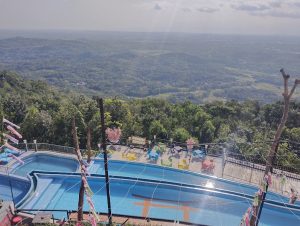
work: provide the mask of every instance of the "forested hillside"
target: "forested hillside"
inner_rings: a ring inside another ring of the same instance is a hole
[[[112,97],[117,95],[123,98],[139,98],[152,97],[163,98],[173,102],[191,101],[195,103],[203,103],[216,100],[229,100],[233,99],[241,101],[252,99],[265,103],[271,103],[281,98],[281,87],[282,83],[279,71],[281,67],[287,68],[291,74],[299,74],[299,68],[300,44],[299,39],[291,37],[267,37],[246,36],[181,34],[171,33],[166,35],[159,33],[103,33],[79,33],[51,33],[42,35],[38,33],[21,37],[0,35],[0,70],[12,70],[17,72],[27,79],[39,79],[66,90],[81,90],[84,94]]]
[[[281,117],[282,106],[280,102],[265,105],[261,105],[256,101],[246,101],[241,103],[236,101],[221,102],[217,101],[201,105],[194,104],[188,101],[174,104],[161,99],[147,99],[125,101],[120,99],[105,99],[106,121],[108,126],[118,126],[122,128],[124,139],[131,135],[138,135],[152,139],[154,134],[159,139],[173,139],[178,142],[185,142],[187,138],[192,136],[201,143],[218,142],[227,142],[229,149],[234,152],[253,155],[255,159],[263,161],[269,148],[267,141],[271,140],[277,125]],[[85,149],[87,125],[93,129],[93,147],[96,148],[96,144],[100,139],[100,116],[96,101],[84,95],[59,91],[40,81],[32,81],[23,79],[15,73],[2,71],[0,75],[1,115],[20,125],[24,136],[29,142],[36,138],[40,142],[46,142],[72,146],[71,131],[71,118],[75,116],[77,122],[81,147]],[[299,155],[300,131],[300,122],[299,103],[292,103],[289,118],[282,139],[290,142],[283,142],[279,148],[278,164],[292,166],[300,170],[300,163],[295,156]]]

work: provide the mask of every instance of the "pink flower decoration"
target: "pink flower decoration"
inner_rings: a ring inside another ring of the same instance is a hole
[[[114,143],[118,143],[120,139],[121,135],[121,130],[120,128],[116,128],[112,129],[111,128],[107,128],[106,131],[107,137],[110,142]]]
[[[192,150],[195,144],[195,141],[191,138],[190,138],[186,141],[187,147],[188,150]]]

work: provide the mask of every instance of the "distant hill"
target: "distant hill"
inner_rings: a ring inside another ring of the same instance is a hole
[[[196,103],[201,103],[218,99],[223,100],[233,99],[238,100],[255,99],[268,104],[281,98],[282,80],[279,71],[282,66],[289,73],[299,75],[300,39],[296,38],[269,37],[216,35],[178,34],[118,33],[105,33],[89,34],[77,33],[73,35],[68,33],[64,35],[51,36],[43,35],[33,38],[38,35],[19,37],[0,36],[0,70],[13,70],[30,79],[40,79],[66,90],[80,91],[92,95],[97,94],[107,96],[121,96],[125,98],[161,97],[174,101],[190,100]]]

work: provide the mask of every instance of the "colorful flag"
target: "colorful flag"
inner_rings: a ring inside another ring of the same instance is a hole
[[[19,143],[18,139],[15,138],[7,134],[3,133],[4,138],[5,137],[14,143],[17,144]]]
[[[6,123],[16,128],[16,129],[20,129],[21,128],[17,125],[4,118],[3,119],[3,123]]]
[[[15,130],[12,126],[8,125],[7,128],[9,131],[20,139],[22,138],[22,135]]]

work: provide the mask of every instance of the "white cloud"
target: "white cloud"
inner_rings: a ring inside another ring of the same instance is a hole
[[[293,34],[300,34],[300,30],[295,28],[300,27],[300,0],[42,0],[28,0],[24,1],[16,0],[0,0],[0,29],[63,29],[86,30],[107,30],[130,31],[163,31],[217,33],[262,34],[284,33]]]
[[[300,3],[299,1],[289,0],[284,0],[286,1],[280,0],[273,0],[259,1],[255,0],[251,1],[249,0],[247,1],[235,1],[231,6],[234,10],[239,11],[243,11],[253,16],[258,16],[283,18],[298,19],[300,18]]]
[[[198,8],[196,9],[200,12],[209,13],[213,13],[219,11],[219,8],[213,8],[205,7],[201,7],[203,8]]]
[[[267,5],[259,4],[248,4],[242,3],[240,4],[232,5],[232,8],[236,10],[252,12],[259,11],[263,11],[268,10],[271,8]]]

